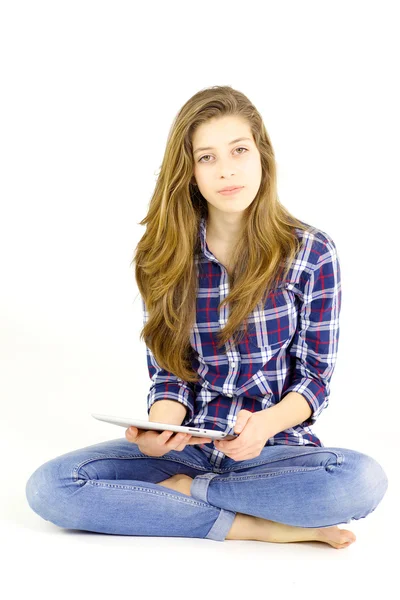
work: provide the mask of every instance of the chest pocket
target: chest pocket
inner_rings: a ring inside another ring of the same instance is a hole
[[[261,348],[269,347],[273,355],[283,346],[288,346],[296,330],[298,318],[298,306],[296,296],[293,292],[282,287],[272,289],[263,306],[259,305],[251,314],[248,318],[248,329],[247,334],[243,339],[243,343],[248,343],[250,347]]]

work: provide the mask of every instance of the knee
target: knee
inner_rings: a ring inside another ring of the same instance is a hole
[[[365,510],[371,513],[378,506],[386,493],[388,486],[388,478],[385,471],[378,461],[366,454],[358,452],[356,454],[358,470],[354,479],[353,496],[364,501],[366,505]]]
[[[57,488],[56,479],[58,469],[54,461],[48,461],[37,468],[30,476],[26,483],[25,490],[26,499],[31,509],[40,516],[47,520],[50,520],[51,510],[55,503],[55,499],[54,495]]]

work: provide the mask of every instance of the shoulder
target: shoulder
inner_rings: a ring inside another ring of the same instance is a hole
[[[334,241],[330,234],[325,231],[307,223],[300,221],[307,227],[306,231],[296,227],[294,227],[294,231],[301,244],[297,259],[302,261],[307,270],[314,267],[319,263],[326,259],[335,260],[337,259],[337,249]]]
[[[305,231],[297,227],[293,228],[294,232],[300,243],[299,249],[290,265],[285,279],[280,283],[278,287],[283,287],[293,292],[303,298],[307,288],[317,272],[321,274],[321,277],[327,277],[339,269],[335,242],[330,234],[325,231],[302,221],[301,222],[305,227]],[[287,268],[287,261],[283,262]]]

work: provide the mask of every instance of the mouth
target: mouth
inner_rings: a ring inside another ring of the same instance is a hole
[[[234,194],[239,192],[243,189],[243,185],[242,187],[234,187],[226,188],[222,190],[219,191],[220,194],[225,195],[229,195]]]

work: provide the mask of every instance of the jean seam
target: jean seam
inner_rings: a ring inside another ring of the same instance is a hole
[[[108,458],[115,459],[129,460],[134,459],[146,459],[150,458],[154,459],[163,460],[169,462],[174,462],[188,467],[194,469],[202,471],[205,473],[210,472],[207,469],[198,465],[195,465],[188,461],[180,460],[176,458],[154,457],[139,455],[133,455],[129,456],[123,455],[110,455],[106,454],[106,455],[97,456],[89,458],[85,460],[74,466],[72,474],[74,481],[79,480],[79,470],[88,464],[97,460],[110,459]]]
[[[314,467],[303,467],[295,468],[285,471],[277,471],[272,473],[254,474],[244,474],[241,476],[230,477],[225,479],[220,479],[217,481],[224,483],[229,483],[233,481],[243,481],[255,479],[264,479],[270,477],[278,476],[288,474],[295,472],[306,472],[320,470],[324,470],[327,468],[324,466],[318,466]]]
[[[275,463],[284,461],[293,458],[298,458],[304,456],[314,455],[317,453],[323,452],[332,454],[336,456],[336,465],[338,466],[344,463],[344,456],[342,453],[330,450],[322,449],[319,451],[308,452],[301,455],[296,453],[292,455],[288,455],[281,458],[270,460],[262,460],[255,462],[250,466],[244,467],[239,464],[237,466],[233,465],[233,468],[231,467],[227,469],[219,469],[219,474],[234,472],[241,469],[246,468],[250,469],[257,466],[268,465],[272,465]]]
[[[191,497],[187,496],[182,493],[182,496],[178,496],[177,494],[181,494],[181,492],[172,493],[165,491],[160,490],[160,491],[149,488],[144,486],[132,485],[110,484],[102,482],[91,480],[86,480],[86,485],[88,484],[99,487],[114,488],[129,490],[135,490],[143,493],[147,493],[170,497],[180,502],[185,502],[192,505],[202,506],[214,510],[219,507],[216,507],[202,501],[197,500]]]

